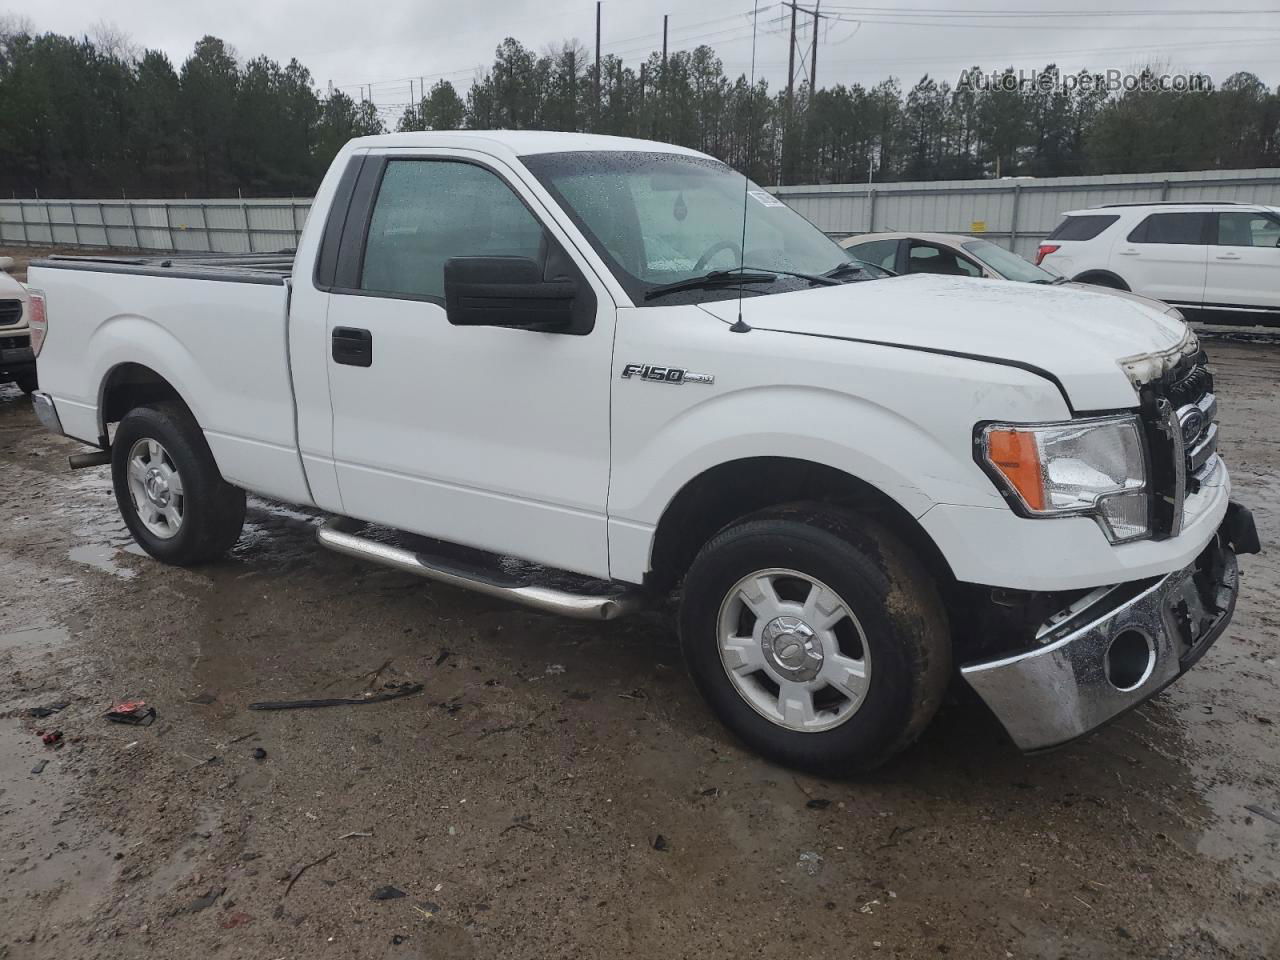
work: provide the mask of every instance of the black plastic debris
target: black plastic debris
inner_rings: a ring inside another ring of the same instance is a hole
[[[48,717],[64,709],[69,706],[69,702],[59,702],[40,707],[35,707],[29,708],[28,713],[30,717],[39,719]]]
[[[260,761],[266,759],[267,755],[267,751],[263,748],[259,747],[255,747],[252,752],[252,757],[256,760]]]
[[[40,759],[31,770],[31,774],[40,775],[48,764],[48,759]]]
[[[807,809],[820,810],[828,808],[831,802],[829,799],[823,798],[811,798],[806,804]]]
[[[371,895],[370,900],[375,901],[382,901],[401,898],[407,896],[405,892],[391,885],[387,885],[377,890]]]
[[[435,665],[438,666],[442,665],[445,660],[451,655],[451,651],[447,648],[443,648],[435,660]]]
[[[654,839],[652,845],[654,850],[661,852],[669,850],[669,843],[665,836],[658,834]]]

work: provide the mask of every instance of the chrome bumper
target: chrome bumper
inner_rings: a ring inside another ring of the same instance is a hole
[[[996,715],[1020,750],[1033,751],[1061,745],[1086,733],[1149,699],[1188,670],[1224,631],[1233,614],[1240,583],[1236,552],[1255,552],[1258,544],[1251,515],[1234,503],[1218,533],[1191,566],[1157,579],[1124,584],[1090,595],[1084,604],[1064,612],[1041,637],[1042,646],[1000,659],[961,667],[961,674]]]
[[[46,393],[37,391],[31,395],[33,407],[40,423],[50,432],[60,435],[64,434],[63,429],[52,398]]]

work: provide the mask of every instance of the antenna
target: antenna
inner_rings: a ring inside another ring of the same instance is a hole
[[[737,321],[728,329],[736,333],[745,333],[751,330],[750,326],[743,321],[742,310],[745,284],[741,278],[745,275],[745,248],[747,225],[750,180],[747,171],[743,170],[744,186],[743,211],[740,250],[740,277]],[[752,13],[753,21],[752,48],[750,78],[747,95],[749,108],[754,100],[754,78],[756,55],[756,41],[758,29],[758,0],[754,0]],[[752,128],[749,116],[747,128],[747,144],[751,142]],[[745,160],[750,161],[749,153]]]

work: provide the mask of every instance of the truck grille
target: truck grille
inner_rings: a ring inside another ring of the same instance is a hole
[[[18,323],[22,316],[23,310],[23,306],[21,301],[14,299],[9,300],[0,300],[0,326],[12,325]]]
[[[1163,378],[1141,388],[1142,414],[1151,459],[1153,499],[1152,532],[1156,538],[1172,537],[1180,533],[1186,496],[1198,492],[1200,485],[1217,467],[1218,426],[1217,421],[1218,405],[1213,390],[1213,377],[1207,366],[1207,355],[1202,351],[1185,360]]]

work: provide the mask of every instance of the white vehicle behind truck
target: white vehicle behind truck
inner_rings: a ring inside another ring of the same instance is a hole
[[[569,616],[613,618],[677,591],[681,640],[695,681],[718,716],[751,747],[788,764],[851,770],[877,765],[920,736],[957,671],[991,708],[1019,747],[1033,751],[1067,742],[1150,697],[1189,668],[1227,627],[1239,589],[1236,554],[1258,550],[1252,516],[1230,500],[1229,472],[1218,453],[1213,375],[1186,324],[1142,303],[1088,291],[933,276],[892,277],[859,264],[796,213],[713,158],[670,145],[598,136],[531,132],[424,132],[355,140],[339,153],[319,191],[296,255],[50,259],[32,265],[29,281],[46,307],[35,407],[48,427],[97,448],[76,464],[110,463],[120,511],[138,543],[155,558],[180,565],[215,560],[238,539],[248,491],[328,512],[319,542],[340,551]]]

